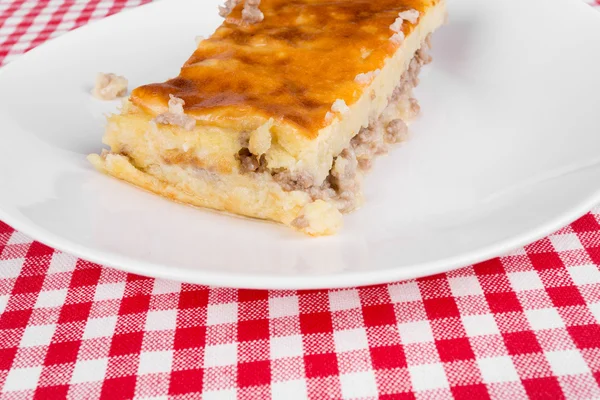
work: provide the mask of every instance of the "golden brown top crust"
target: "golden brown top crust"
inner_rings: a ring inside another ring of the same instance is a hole
[[[342,99],[350,106],[363,94],[364,85],[355,81],[357,75],[381,68],[385,60],[395,52],[399,45],[389,39],[394,33],[390,28],[400,12],[415,9],[422,14],[440,0],[263,0],[260,7],[265,16],[262,22],[251,25],[241,23],[242,4],[238,5],[211,37],[203,41],[183,67],[178,77],[161,84],[151,84],[134,89],[131,98],[133,103],[154,114],[166,110],[169,94],[185,100],[185,112],[201,121],[222,126],[238,127],[258,124],[271,117],[280,123],[291,124],[306,136],[314,138],[326,124],[325,116],[337,99]],[[415,26],[406,20],[401,28],[406,36]]]

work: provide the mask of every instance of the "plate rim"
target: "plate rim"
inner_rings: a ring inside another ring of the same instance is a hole
[[[36,226],[14,219],[0,207],[0,219],[17,231],[23,233],[33,239],[60,251],[97,264],[126,272],[153,278],[170,280],[185,283],[242,289],[275,290],[301,290],[338,289],[395,283],[448,272],[499,257],[513,250],[539,240],[568,225],[589,212],[600,202],[600,188],[573,208],[536,228],[518,235],[458,256],[414,265],[410,268],[402,268],[331,274],[287,277],[283,276],[266,276],[249,273],[245,274],[216,273],[211,271],[197,270],[192,274],[183,269],[154,263],[141,261],[109,252],[100,252],[74,243]],[[152,275],[143,272],[150,267]],[[35,237],[44,237],[43,241]]]

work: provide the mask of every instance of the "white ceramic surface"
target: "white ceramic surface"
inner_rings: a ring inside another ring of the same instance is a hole
[[[193,50],[195,35],[209,35],[220,22],[215,9],[220,0],[172,0],[152,3],[86,26],[38,48],[0,70],[0,219],[42,242],[93,261],[140,274],[221,286],[263,288],[307,288],[340,287],[386,282],[438,273],[492,257],[544,236],[577,218],[600,201],[600,16],[581,2],[566,0],[449,0],[450,22],[434,36],[434,62],[425,72],[417,92],[424,114],[413,127],[413,139],[378,161],[366,181],[367,205],[345,219],[345,229],[336,237],[311,239],[274,224],[238,218],[175,204],[98,173],[85,161],[86,154],[100,151],[105,113],[116,110],[117,103],[96,101],[88,93],[97,71],[114,72],[128,76],[131,86],[172,78]]]

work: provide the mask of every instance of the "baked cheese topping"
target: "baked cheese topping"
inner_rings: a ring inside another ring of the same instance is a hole
[[[264,15],[263,22],[251,25],[242,22],[243,4],[238,4],[224,22],[211,37],[203,41],[183,67],[178,77],[161,84],[151,84],[134,89],[131,98],[132,103],[153,115],[167,112],[170,95],[184,100],[184,112],[204,124],[242,130],[247,129],[253,130],[273,118],[276,125],[287,125],[306,138],[316,138],[320,130],[331,123],[332,110],[344,111],[342,104],[352,107],[368,89],[368,83],[394,54],[402,44],[398,34],[407,37],[419,22],[419,16],[437,4],[440,0],[262,0],[260,8]]]

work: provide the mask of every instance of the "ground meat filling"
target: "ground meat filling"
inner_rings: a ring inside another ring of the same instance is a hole
[[[168,112],[162,113],[156,116],[153,121],[160,124],[180,126],[186,130],[191,130],[195,127],[196,123],[195,119],[185,114],[183,107],[186,103],[181,99],[170,94],[170,99],[168,103]]]
[[[97,98],[101,100],[114,100],[127,94],[128,80],[125,78],[112,73],[99,73],[96,78],[95,85],[91,93]]]
[[[314,186],[314,179],[309,173],[301,171],[302,172],[291,173],[290,171],[284,170],[285,171],[275,172],[272,175],[274,180],[280,184],[282,188],[286,191],[302,190],[305,191],[310,188]]]
[[[335,192],[337,196],[330,196],[330,199],[336,201],[338,209],[343,212],[349,212],[355,207],[357,196],[360,190],[360,183],[357,179],[358,163],[356,156],[352,148],[348,148],[343,151],[335,160],[328,179],[332,188]]]
[[[242,148],[235,157],[240,163],[240,173],[247,173],[254,172],[261,173],[266,171],[266,160],[264,155],[258,157],[250,152],[248,148]]]
[[[260,3],[260,0],[246,0],[244,7],[242,11],[242,21],[249,24],[255,24],[262,21],[264,18],[264,14],[260,11],[259,7]]]
[[[307,228],[310,224],[308,218],[307,218],[304,216],[300,216],[293,220],[291,224],[294,227],[298,229],[302,229]]]
[[[377,119],[373,118],[367,127],[363,127],[351,141],[351,145],[354,150],[361,170],[366,171],[370,169],[375,156],[387,153],[390,145],[404,141],[408,136],[408,126],[404,120],[397,118],[390,120],[386,119],[387,109],[402,108],[408,119],[416,117],[420,112],[420,107],[416,99],[412,98],[412,89],[419,84],[418,76],[423,64],[430,62],[431,58],[427,52],[429,47],[426,38],[422,47],[411,61],[408,70],[402,75],[399,85],[394,89],[387,108]]]
[[[249,24],[255,24],[261,22],[264,18],[263,14],[259,8],[261,0],[246,0],[243,7],[242,12],[242,22]],[[219,6],[219,13],[221,17],[226,18],[232,11],[242,0],[226,0],[223,6]]]
[[[431,62],[431,57],[428,52],[430,45],[429,35],[411,61],[407,70],[401,77],[399,85],[395,88],[389,100],[387,108],[379,116],[370,119],[368,127],[363,127],[355,137],[350,141],[351,146],[340,153],[335,159],[329,176],[321,185],[315,186],[313,177],[304,171],[292,172],[285,170],[270,171],[274,181],[278,183],[284,191],[306,191],[313,200],[326,200],[334,202],[341,212],[350,212],[357,206],[358,195],[360,191],[360,171],[366,171],[370,169],[375,156],[387,153],[390,145],[404,141],[408,136],[408,127],[405,121],[399,118],[390,118],[389,115],[397,115],[396,110],[401,109],[405,118],[411,119],[419,114],[420,108],[417,100],[412,97],[412,89],[419,84],[418,76],[423,65]],[[238,154],[236,158],[240,161],[240,172],[245,173],[260,173],[268,171],[264,155],[259,158],[244,147]],[[243,141],[246,146],[248,142],[246,137]],[[296,221],[300,226],[303,221]]]
[[[240,0],[226,0],[226,1],[223,6],[219,6],[219,13],[221,17],[226,18],[232,11],[234,7],[242,1]]]
[[[396,143],[402,142],[408,138],[408,127],[406,123],[401,119],[395,119],[389,122],[385,130],[384,137],[384,141],[391,144]]]

